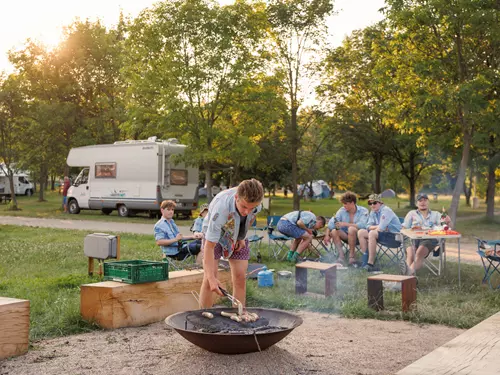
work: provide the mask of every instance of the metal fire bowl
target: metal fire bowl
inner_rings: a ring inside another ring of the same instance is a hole
[[[265,318],[269,320],[269,326],[284,327],[284,329],[272,332],[253,333],[243,334],[211,333],[201,332],[194,330],[193,326],[188,322],[186,327],[186,317],[188,314],[205,311],[209,311],[215,314],[220,314],[221,311],[232,312],[237,312],[237,309],[225,308],[213,308],[206,310],[198,310],[182,312],[171,315],[165,319],[165,323],[174,329],[187,340],[196,345],[210,352],[225,354],[241,354],[259,351],[266,349],[280,341],[285,337],[295,328],[301,325],[303,322],[302,318],[288,312],[275,309],[253,308],[247,310],[256,313],[261,317]],[[258,342],[257,346],[256,338]]]

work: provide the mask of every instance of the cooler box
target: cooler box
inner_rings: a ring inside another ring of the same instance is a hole
[[[117,236],[103,233],[92,233],[94,234],[87,235],[84,240],[84,254],[89,257],[100,259],[116,258],[117,254]]]

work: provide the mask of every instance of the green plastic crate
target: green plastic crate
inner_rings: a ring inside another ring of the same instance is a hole
[[[168,280],[168,262],[161,262],[137,260],[125,260],[127,261],[104,262],[104,280],[124,282],[125,283],[134,284],[158,281]]]

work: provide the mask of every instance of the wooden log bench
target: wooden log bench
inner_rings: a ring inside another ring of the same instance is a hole
[[[411,364],[398,372],[397,375],[447,375],[451,374],[458,375],[491,375],[500,373],[500,312],[499,312],[468,330],[460,335]]]
[[[26,300],[4,297],[0,297],[0,359],[4,359],[9,357],[23,354],[28,351],[29,339],[30,313],[30,301]]]
[[[199,292],[203,278],[203,270],[182,270],[169,272],[169,280],[138,284],[128,284],[110,281],[81,285],[81,305],[80,309],[82,317],[86,320],[93,321],[101,327],[110,329],[123,327],[140,326],[163,320],[168,316],[177,312],[198,309],[198,304],[191,291]],[[227,286],[230,282],[230,272],[219,270],[219,280]]]
[[[307,293],[307,275],[308,269],[324,271],[325,279],[325,286],[324,297],[333,296],[336,292],[336,265],[324,263],[309,261],[305,261],[296,265],[296,294],[303,294]]]
[[[383,294],[383,281],[396,282],[401,283],[402,307],[402,311],[406,312],[415,307],[416,297],[417,292],[416,289],[416,277],[412,276],[407,276],[384,274],[380,274],[377,275],[367,277],[368,306],[378,311],[384,309]]]

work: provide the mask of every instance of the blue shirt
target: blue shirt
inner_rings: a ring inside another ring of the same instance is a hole
[[[204,219],[203,217],[200,217],[196,218],[192,226],[192,232],[202,232],[202,228]]]
[[[408,213],[405,218],[403,225],[404,228],[410,229],[416,226],[429,229],[440,225],[441,214],[437,211],[432,211],[428,208],[428,215],[425,219],[421,212],[417,210],[413,210]]]
[[[386,231],[392,233],[399,233],[401,229],[401,224],[398,218],[391,208],[388,207],[383,204],[382,203],[377,212],[373,211],[370,212],[369,217],[367,224],[367,228],[371,226],[378,225],[378,231]]]
[[[335,216],[330,219],[328,223],[328,228],[331,230],[336,229],[335,225],[335,221],[342,222],[346,222],[358,225],[358,229],[366,229],[367,225],[369,213],[367,208],[357,205],[356,206],[356,210],[352,223],[350,220],[350,215],[348,211],[343,207],[338,210]],[[347,230],[348,227],[342,227],[341,229]]]
[[[166,239],[173,239],[179,234],[179,230],[173,219],[169,221],[163,217],[154,225],[154,235],[156,241]],[[179,252],[178,247],[178,241],[168,246],[161,246],[163,253],[167,255],[175,255]]]
[[[316,217],[312,212],[308,211],[300,211],[300,219],[299,216],[299,211],[294,211],[283,215],[283,218],[287,219],[289,221],[294,224],[297,224],[297,221],[300,220],[304,223],[305,227],[309,229],[313,229],[316,224]]]
[[[238,241],[238,236],[240,232],[240,225],[241,219],[239,214],[236,209],[236,201],[235,196],[238,188],[230,188],[232,189],[225,190],[216,195],[209,206],[208,213],[203,222],[203,231],[206,240],[216,243],[218,243],[221,238],[223,226],[228,231],[232,232],[232,237],[234,242]],[[247,217],[243,231],[246,237],[246,234],[250,225],[261,210],[261,205],[258,205]]]

